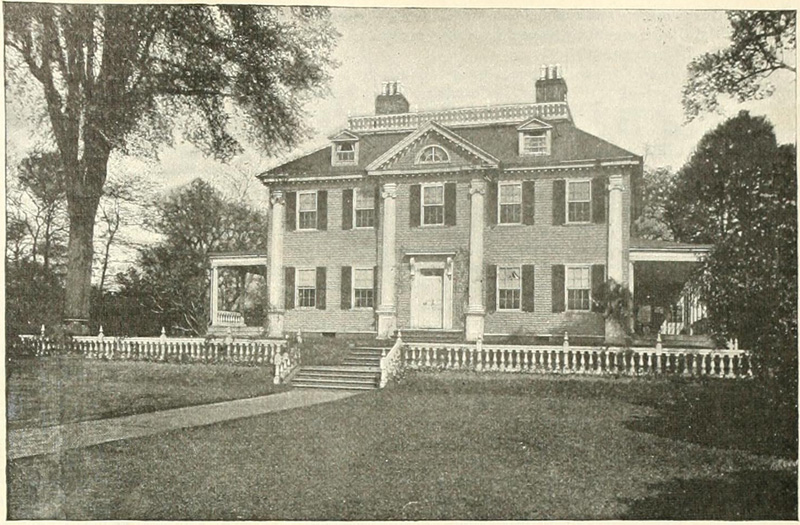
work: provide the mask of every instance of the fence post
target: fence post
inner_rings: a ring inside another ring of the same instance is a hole
[[[657,336],[656,345],[656,351],[659,352],[662,350],[662,340],[661,333],[660,329]]]
[[[165,330],[165,327],[162,327],[159,344],[159,349],[160,357],[162,361],[166,361],[166,356],[167,338]]]

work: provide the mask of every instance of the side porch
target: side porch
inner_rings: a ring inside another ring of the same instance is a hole
[[[266,335],[268,331],[267,308],[267,277],[268,257],[266,252],[226,252],[226,253],[209,253],[210,274],[210,301],[208,334],[214,336],[253,337]]]

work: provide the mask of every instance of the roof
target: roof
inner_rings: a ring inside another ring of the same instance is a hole
[[[589,162],[625,159],[640,161],[641,157],[600,138],[577,128],[571,120],[547,121],[552,128],[551,156],[519,156],[518,151],[518,128],[521,123],[485,124],[452,128],[436,123],[437,127],[447,130],[499,161],[501,168],[550,166],[577,161]],[[359,137],[359,151],[356,165],[331,166],[331,149],[330,145],[275,167],[259,176],[264,179],[283,175],[295,179],[343,175],[365,175],[368,166],[406,138],[420,130],[409,131],[371,132],[351,132]]]
[[[630,237],[630,250],[653,250],[676,251],[710,251],[713,246],[708,244],[694,244],[663,240],[658,240]]]

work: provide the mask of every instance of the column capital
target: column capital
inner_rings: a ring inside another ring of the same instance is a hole
[[[277,204],[277,205],[281,205],[285,204],[285,195],[283,189],[274,189],[276,190],[271,190],[270,195],[270,202],[273,206]]]
[[[609,192],[617,190],[621,191],[624,190],[623,177],[621,174],[616,174],[609,177],[609,182],[608,186]]]
[[[477,194],[484,195],[486,190],[486,185],[484,179],[473,179],[470,184],[469,192],[470,196]]]
[[[397,195],[397,183],[384,183],[383,186],[381,195],[383,199],[389,199],[387,198],[395,199]]]

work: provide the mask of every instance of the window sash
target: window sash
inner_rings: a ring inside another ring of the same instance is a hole
[[[355,145],[351,143],[336,144],[336,150],[337,160],[340,162],[355,162]]]
[[[441,163],[449,161],[449,156],[446,151],[441,147],[434,144],[423,149],[418,162],[425,163]]]
[[[567,188],[567,211],[568,215],[567,222],[591,222],[591,181],[568,181]]]
[[[374,192],[364,191],[357,189],[355,191],[354,205],[355,227],[358,228],[369,228],[374,227],[374,221],[375,217],[374,208]]]
[[[523,152],[527,154],[547,154],[547,138],[546,133],[529,133],[523,133]]]
[[[358,289],[354,290],[354,294],[353,301],[354,308],[374,308],[374,292],[372,288],[368,289]]]
[[[437,184],[435,185],[423,186],[422,191],[422,206],[423,210],[422,217],[422,225],[439,225],[444,224],[444,184]]]
[[[298,269],[297,272],[297,288],[316,288],[316,269]]]
[[[567,310],[587,311],[591,309],[591,273],[589,267],[574,267],[572,268],[567,268],[567,273],[565,286],[567,291]]]
[[[370,308],[374,307],[374,268],[355,268],[353,271],[353,299],[352,303],[354,308]]]
[[[316,211],[317,207],[317,195],[316,190],[312,192],[298,192],[298,210],[302,212]]]
[[[297,293],[297,308],[314,308],[316,305],[316,288],[298,288]]]
[[[498,291],[497,306],[498,310],[519,310],[521,301],[521,269],[518,267],[499,267],[497,271],[497,287]]]

